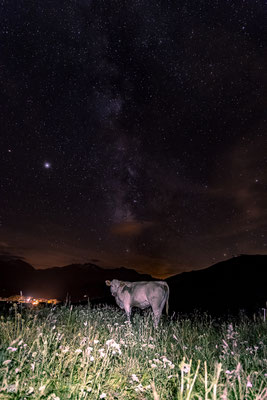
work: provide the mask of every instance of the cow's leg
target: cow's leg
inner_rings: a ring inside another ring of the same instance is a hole
[[[165,305],[164,300],[159,306],[158,304],[153,307],[152,305],[152,307],[154,319],[154,327],[157,328],[159,323],[160,318],[162,313],[163,307],[164,309],[164,303]]]
[[[156,311],[153,310],[154,323],[154,327],[157,328],[159,323],[160,317],[161,315],[158,310],[154,310]]]
[[[124,307],[127,317],[127,318],[129,322],[130,323],[131,323],[130,319],[131,313],[131,306],[129,305],[125,305]]]

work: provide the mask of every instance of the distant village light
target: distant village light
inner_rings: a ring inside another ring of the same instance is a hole
[[[28,297],[21,295],[15,295],[8,297],[4,298],[0,297],[0,301],[8,302],[25,303],[34,305],[38,305],[40,303],[52,304],[54,305],[59,303],[61,302],[57,299],[52,299],[38,298],[34,298],[31,296],[26,296]]]

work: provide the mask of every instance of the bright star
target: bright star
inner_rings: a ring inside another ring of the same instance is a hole
[[[51,167],[51,163],[50,162],[46,162],[45,161],[44,166],[46,169],[50,169]]]

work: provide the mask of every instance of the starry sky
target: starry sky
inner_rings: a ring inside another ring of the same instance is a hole
[[[267,6],[264,0],[187,0],[183,1],[133,0],[0,1],[0,30],[0,253],[2,257],[20,257],[38,269],[69,264],[91,262],[103,267],[125,266],[163,278],[180,272],[203,268],[238,254],[267,254]]]

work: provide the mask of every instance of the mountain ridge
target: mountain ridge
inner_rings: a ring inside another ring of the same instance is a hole
[[[186,312],[198,309],[216,312],[267,307],[267,255],[247,255],[243,254],[219,262],[203,269],[190,271],[174,275],[165,279],[170,288],[170,310]],[[67,295],[75,302],[81,301],[85,299],[98,299],[110,302],[110,290],[105,284],[106,279],[115,279],[131,281],[152,280],[158,280],[147,274],[140,274],[136,270],[123,267],[111,268],[104,268],[92,263],[72,264],[61,267],[53,267],[45,269],[36,269],[23,260],[0,260],[0,297],[6,297],[22,292],[26,295],[37,297],[65,299]]]

